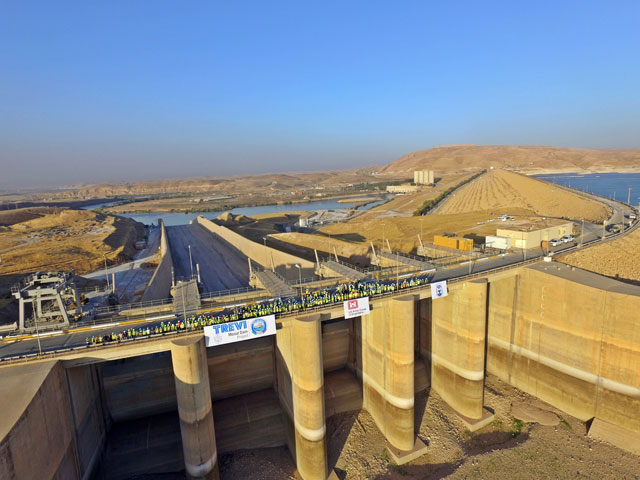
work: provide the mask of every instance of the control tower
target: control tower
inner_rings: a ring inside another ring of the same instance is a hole
[[[82,310],[79,293],[73,280],[73,273],[57,271],[55,272],[37,272],[27,277],[19,284],[13,286],[11,290],[14,297],[19,300],[19,322],[18,327],[20,332],[29,332],[36,329],[36,321],[40,328],[63,328],[69,326],[69,314],[74,315],[80,314]]]

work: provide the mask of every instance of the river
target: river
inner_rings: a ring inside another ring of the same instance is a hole
[[[340,210],[349,208],[349,204],[338,203],[338,199],[296,203],[283,205],[279,204],[249,207],[240,207],[229,210],[232,214],[236,215],[240,214],[248,216],[271,213],[297,211],[326,210]],[[226,211],[214,211],[212,212],[191,212],[187,213],[165,212],[161,212],[125,214],[117,214],[124,217],[131,218],[137,221],[148,225],[157,224],[158,219],[161,218],[166,226],[184,225],[201,215],[206,218],[213,219]],[[391,196],[383,195],[380,200],[373,202],[359,208],[361,210],[370,209],[385,202]]]

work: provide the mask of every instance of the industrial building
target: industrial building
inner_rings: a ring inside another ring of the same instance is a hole
[[[435,183],[434,170],[423,170],[421,171],[414,171],[414,183],[417,185],[431,185]]]
[[[420,187],[416,185],[404,184],[406,185],[390,185],[386,187],[386,191],[390,193],[403,194],[410,193],[414,193],[420,191]]]
[[[542,242],[560,238],[565,235],[571,235],[573,232],[573,223],[565,220],[548,219],[530,222],[526,224],[497,229],[496,236],[511,238],[511,248],[526,249],[540,247]]]

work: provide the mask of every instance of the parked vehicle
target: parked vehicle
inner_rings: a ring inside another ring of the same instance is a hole
[[[558,246],[562,244],[563,243],[562,240],[558,239],[551,239],[549,242],[550,245],[553,246]]]
[[[566,235],[561,238],[561,239],[563,243],[568,243],[574,240],[574,237],[571,235]]]

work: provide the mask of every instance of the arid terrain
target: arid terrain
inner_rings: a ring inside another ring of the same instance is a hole
[[[564,148],[545,146],[454,145],[453,145],[436,147],[407,154],[380,169],[378,173],[399,175],[421,169],[428,169],[444,172],[474,169],[509,168],[524,172],[579,172],[638,171],[640,167],[640,149],[604,149],[600,150],[590,149]]]
[[[81,210],[57,209],[46,211],[39,209],[26,209],[0,212],[0,223],[5,223],[0,228],[0,276],[18,275],[41,270],[74,270],[80,274],[100,268],[104,261],[102,254],[106,254],[108,263],[119,263],[130,259],[135,253],[135,242],[144,238],[145,233],[142,225],[130,219]]]
[[[327,419],[328,462],[341,480],[378,479],[408,480],[441,479],[522,479],[541,480],[574,479],[640,479],[640,457],[588,437],[585,423],[489,375],[485,390],[485,404],[495,410],[496,416],[492,424],[477,432],[470,433],[452,409],[433,391],[416,395],[416,433],[428,446],[427,454],[403,466],[395,465],[386,451],[384,438],[367,411],[339,414]],[[226,479],[298,479],[285,447],[271,449],[249,450],[221,456],[219,473]]]
[[[603,204],[564,190],[548,183],[504,170],[491,170],[474,181],[462,187],[446,200],[437,210],[437,214],[451,214],[490,210],[508,213],[511,208],[518,207],[527,210],[530,215],[579,219],[580,218],[590,221],[600,222],[609,217],[610,213],[607,207]]]
[[[637,229],[629,234],[622,237],[587,249],[574,252],[557,258],[558,261],[603,275],[636,284],[640,284],[640,258],[638,254],[640,250],[640,229]]]

